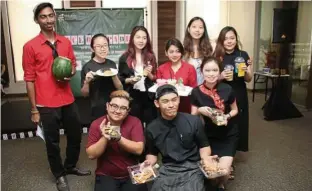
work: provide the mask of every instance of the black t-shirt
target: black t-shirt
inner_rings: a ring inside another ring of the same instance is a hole
[[[185,113],[178,113],[176,117],[172,120],[166,120],[160,116],[148,125],[145,132],[146,140],[146,144],[147,154],[151,154],[157,156],[160,151],[163,163],[173,162],[174,163],[178,163],[187,161],[196,162],[200,160],[199,149],[205,147],[210,146],[207,137],[205,136],[204,129],[201,119],[197,116],[192,115]]]
[[[93,79],[90,83],[89,95],[91,102],[91,107],[103,106],[105,109],[105,105],[108,100],[110,95],[112,91],[116,90],[116,89],[113,83],[112,77],[107,77],[95,76],[94,81]],[[109,59],[105,59],[105,63],[98,63],[92,59],[84,65],[81,72],[81,86],[83,86],[86,75],[89,71],[91,71],[95,72],[100,69],[104,68],[105,69],[112,68],[117,69],[116,63]]]
[[[203,84],[193,89],[190,96],[191,104],[199,108],[200,107],[209,106],[207,107],[215,108],[221,110],[226,114],[230,112],[231,109],[230,106],[236,99],[232,88],[230,85],[221,82],[216,85],[214,89],[209,89]],[[207,134],[208,138],[211,137],[216,137],[221,138],[235,132],[233,126],[235,122],[233,119],[230,119],[227,126],[218,126],[212,122],[210,118],[206,116],[203,116],[205,123],[205,130]]]
[[[247,52],[240,50],[236,49],[235,51],[230,54],[228,54],[226,53],[223,58],[223,66],[232,65],[235,69],[235,58],[239,57],[243,57],[245,60],[246,65],[248,66],[248,64],[247,62],[250,58]],[[246,89],[246,85],[245,82],[244,77],[238,77],[238,74],[234,72],[233,81],[225,81],[223,82],[227,83],[233,87],[234,87],[234,89],[238,88],[242,88]],[[224,67],[222,69],[223,71]]]

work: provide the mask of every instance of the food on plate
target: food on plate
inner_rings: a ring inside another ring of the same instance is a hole
[[[115,74],[110,70],[106,70],[103,72],[104,76],[111,76]]]
[[[134,81],[138,81],[143,77],[140,75],[138,75],[134,77]]]
[[[175,79],[168,79],[167,81],[167,85],[168,84],[175,86],[177,82],[177,80]]]

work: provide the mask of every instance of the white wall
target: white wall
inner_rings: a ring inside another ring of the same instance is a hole
[[[187,24],[185,19],[186,17],[185,13],[186,5],[186,1],[182,1],[177,1],[176,4],[176,38],[177,38],[182,42],[183,42],[185,33],[186,26]]]
[[[186,5],[186,26],[188,23],[193,17],[198,16],[203,18],[204,19],[207,26],[208,33],[212,43],[213,47],[215,46],[215,42],[218,36],[221,29],[229,24],[229,7],[230,1],[210,0],[187,0]]]

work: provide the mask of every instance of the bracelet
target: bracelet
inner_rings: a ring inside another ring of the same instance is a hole
[[[31,114],[38,114],[40,112],[37,110],[31,110]]]
[[[230,119],[232,117],[230,113],[226,114],[228,115],[227,119]]]

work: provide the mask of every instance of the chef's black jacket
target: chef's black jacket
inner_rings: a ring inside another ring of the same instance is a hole
[[[200,161],[199,149],[204,147],[208,147],[209,143],[207,138],[204,132],[204,127],[202,122],[198,115],[196,116],[185,113],[181,113],[179,112],[176,117],[172,120],[166,120],[160,116],[149,124],[145,130],[146,142],[146,150],[147,154],[151,154],[157,156],[161,153],[163,163],[182,163],[186,161],[195,162]]]

